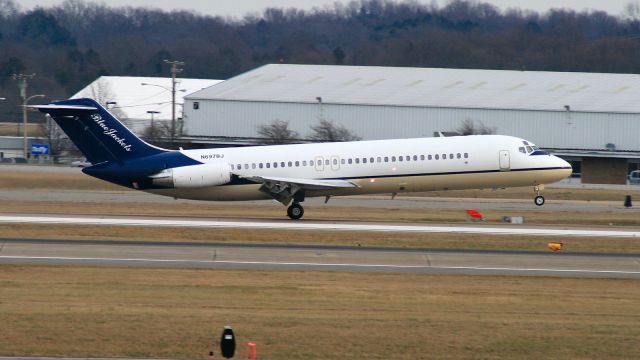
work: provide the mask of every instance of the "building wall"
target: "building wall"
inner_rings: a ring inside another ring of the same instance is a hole
[[[598,113],[504,110],[411,107],[392,106],[343,105],[304,103],[282,103],[206,100],[199,100],[199,110],[193,110],[193,99],[185,102],[185,134],[193,136],[215,136],[249,138],[257,137],[258,126],[278,120],[288,121],[291,129],[295,130],[304,138],[311,133],[310,127],[323,118],[341,124],[365,140],[392,138],[431,137],[436,131],[453,131],[468,119],[496,129],[496,133],[521,137],[547,148],[578,149],[604,149],[608,143],[615,144],[616,150],[640,151],[640,142],[637,135],[640,131],[640,114]]]
[[[593,158],[585,157],[582,161],[582,183],[589,184],[626,184],[627,178],[628,163],[627,159],[611,158]]]

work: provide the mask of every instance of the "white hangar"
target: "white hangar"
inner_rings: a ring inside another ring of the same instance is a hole
[[[584,182],[607,183],[621,183],[625,181],[627,172],[636,169],[640,159],[640,75],[616,74],[421,68],[270,64],[250,71],[213,86],[195,92],[185,97],[185,135],[193,139],[204,138],[230,139],[249,142],[257,142],[259,126],[270,124],[277,120],[287,121],[303,140],[322,119],[342,125],[364,140],[394,138],[427,137],[439,132],[457,131],[465,122],[490,129],[495,133],[522,137],[571,160],[576,160],[576,170],[582,173]]]

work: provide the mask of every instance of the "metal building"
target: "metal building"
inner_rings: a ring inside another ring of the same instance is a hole
[[[456,69],[270,64],[253,70],[185,97],[186,135],[194,137],[213,137],[251,140],[257,137],[257,127],[279,120],[288,121],[291,128],[304,137],[310,134],[312,126],[325,119],[344,126],[363,139],[403,138],[432,136],[438,132],[456,131],[465,121],[492,129],[495,133],[522,137],[573,160],[590,157],[596,164],[592,171],[585,168],[590,162],[584,160],[582,170],[588,181],[590,176],[597,175],[593,182],[621,182],[628,170],[636,168],[640,154],[640,75],[626,74],[578,73]],[[604,178],[601,169],[607,167]]]
[[[169,122],[172,117],[172,79],[159,77],[102,76],[76,93],[70,98],[90,97],[104,105],[123,121],[133,131],[140,134],[154,121],[161,122]],[[203,89],[221,82],[221,80],[178,78],[176,86],[176,119],[183,119],[182,108],[184,95]]]

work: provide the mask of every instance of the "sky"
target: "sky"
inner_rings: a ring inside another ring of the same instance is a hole
[[[183,9],[189,9],[201,14],[227,16],[239,18],[249,13],[258,13],[267,7],[294,7],[304,9],[310,9],[317,7],[331,6],[335,2],[349,3],[348,0],[230,0],[183,0],[179,1],[171,0],[111,0],[104,2],[112,6],[156,7],[164,10]],[[633,0],[531,0],[527,1],[509,0],[483,0],[495,5],[502,9],[511,8],[531,9],[539,12],[543,12],[551,8],[567,8],[579,11],[586,9],[604,10],[612,15],[620,15],[626,5]],[[23,9],[30,9],[36,6],[48,6],[60,4],[63,0],[17,0]],[[435,1],[441,5],[447,4],[446,0]],[[432,0],[418,0],[419,2],[432,3]]]

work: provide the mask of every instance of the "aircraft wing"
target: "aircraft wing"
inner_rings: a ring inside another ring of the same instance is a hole
[[[297,193],[306,190],[321,190],[343,188],[348,188],[359,187],[355,183],[345,180],[329,180],[307,179],[286,178],[265,176],[241,176],[241,177],[254,182],[262,184],[260,191],[264,192],[285,205],[288,205],[295,197]]]

